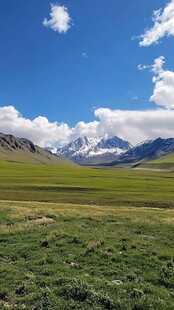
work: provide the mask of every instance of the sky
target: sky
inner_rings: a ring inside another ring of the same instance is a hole
[[[126,0],[62,0],[58,2],[51,2],[47,0],[0,0],[0,131],[20,137],[24,137],[43,147],[63,145],[80,137],[96,137],[102,135],[117,136],[134,144],[149,139],[174,137],[174,0],[138,0],[134,1]]]

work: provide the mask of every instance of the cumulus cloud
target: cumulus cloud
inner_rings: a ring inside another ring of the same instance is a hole
[[[59,124],[56,122],[50,123],[46,117],[39,116],[32,120],[25,118],[12,106],[6,106],[4,107],[0,107],[0,131],[7,134],[12,134],[18,137],[28,138],[36,144],[43,147],[47,146],[51,146],[55,142],[59,142],[60,144],[68,142],[69,134],[70,130],[67,124]]]
[[[153,24],[152,28],[146,30],[144,34],[140,36],[142,40],[140,41],[139,45],[145,47],[158,43],[161,38],[165,36],[173,36],[174,34],[174,0],[171,0],[167,5],[162,12],[162,9],[161,9],[154,11],[152,19],[153,20]]]
[[[105,108],[99,108],[94,111],[94,116],[98,119],[87,123],[82,121],[77,123],[74,127],[70,128],[67,124],[64,123],[50,122],[46,117],[40,116],[32,120],[25,118],[12,106],[0,107],[0,131],[7,134],[7,133],[15,135],[15,136],[28,138],[36,144],[42,146],[42,147],[54,145],[62,145],[81,137],[87,136],[90,137],[97,137],[101,135],[106,135],[111,136],[115,135],[121,138],[130,141],[133,145],[147,139],[154,139],[160,136],[161,138],[174,137],[174,111],[172,110],[157,109],[144,111],[132,111],[112,110]]]
[[[66,33],[71,26],[72,25],[72,21],[69,15],[68,10],[65,6],[61,6],[57,4],[51,4],[51,10],[50,17],[51,17],[49,20],[45,18],[43,21],[43,25],[49,27],[55,31],[59,32],[60,33]]]
[[[154,64],[151,66],[147,66],[139,65],[137,69],[142,70],[149,68],[154,74],[153,78],[152,80],[155,86],[154,87],[153,94],[150,98],[150,101],[153,101],[157,106],[161,106],[166,108],[167,109],[174,109],[174,71],[164,70],[163,66],[165,62],[165,60],[164,56],[160,56],[154,60]]]
[[[150,98],[150,102],[151,101],[155,102],[158,106],[163,106],[168,109],[174,109],[174,72],[167,70],[163,70],[161,66],[161,70],[160,67],[155,73],[157,74],[153,77],[153,81],[155,85],[153,92],[153,94]]]
[[[132,111],[112,110],[104,108],[101,108],[95,111],[95,116],[99,118],[98,130],[101,134],[116,135],[121,138],[129,141],[133,144],[139,143],[141,141],[148,139],[154,139],[160,136],[160,137],[165,138],[174,136],[174,111],[165,110],[161,109],[157,110],[136,111]]]
[[[154,64],[151,66],[150,65],[152,72],[154,72],[155,74],[159,74],[158,75],[164,71],[163,68],[164,62],[165,64],[165,60],[164,56],[161,56],[159,57],[154,60]]]

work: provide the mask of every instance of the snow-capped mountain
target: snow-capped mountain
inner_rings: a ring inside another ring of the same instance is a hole
[[[64,147],[52,150],[53,153],[60,157],[69,159],[73,161],[82,165],[112,165],[129,163],[133,163],[141,161],[143,162],[160,158],[173,152],[174,152],[174,138],[163,139],[159,138],[152,140],[147,140],[138,144],[134,147],[128,142],[121,139],[117,137],[108,138],[104,137],[94,138],[89,138],[85,137],[83,138],[79,138],[75,141],[70,143]]]
[[[148,140],[141,143],[130,149],[126,152],[120,156],[118,161],[121,162],[125,163],[132,162],[153,160],[159,158],[160,158],[173,152],[174,152],[174,138],[162,139],[163,138],[158,138],[154,140]]]
[[[64,147],[58,148],[56,152],[57,156],[70,159],[76,162],[77,163],[83,164],[98,163],[105,161],[111,161],[115,159],[121,154],[127,151],[132,147],[130,143],[121,139],[117,137],[111,137],[109,138],[101,136],[103,137],[95,138],[89,138],[85,137],[83,138],[79,138],[73,142],[72,142],[68,144]],[[55,154],[55,149],[54,152]]]

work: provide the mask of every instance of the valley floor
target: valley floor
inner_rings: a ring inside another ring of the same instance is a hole
[[[0,310],[23,310],[67,310],[71,309],[88,310],[110,309],[121,310],[174,310],[174,304],[174,199],[173,182],[174,174],[170,172],[136,171],[128,170],[105,170],[76,167],[49,167],[33,165],[23,165],[12,163],[0,163]]]

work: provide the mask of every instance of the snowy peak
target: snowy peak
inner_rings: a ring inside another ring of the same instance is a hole
[[[79,138],[76,140],[68,144],[64,147],[59,148],[57,151],[57,156],[58,156],[70,159],[76,162],[80,163],[90,159],[108,155],[111,154],[115,156],[117,156],[122,153],[127,151],[128,150],[132,147],[129,142],[123,140],[117,137],[112,137],[108,138],[101,136],[103,137],[95,138],[89,138],[85,137],[83,138]]]
[[[99,148],[104,149],[121,148],[119,149],[127,150],[131,147],[130,143],[126,141],[124,141],[121,139],[115,136],[114,137],[107,139],[103,138],[99,141],[98,146]]]
[[[174,152],[174,138],[162,139],[163,138],[158,138],[154,140],[148,140],[141,143],[130,149],[119,158],[120,161],[125,162],[134,162],[142,160],[146,161],[148,160],[152,160],[163,157],[164,156],[173,152]]]
[[[90,143],[88,139],[86,138],[88,137],[83,137],[85,138],[79,138],[75,141],[69,144],[69,146],[72,146],[78,148],[83,148],[84,146],[88,146]]]

